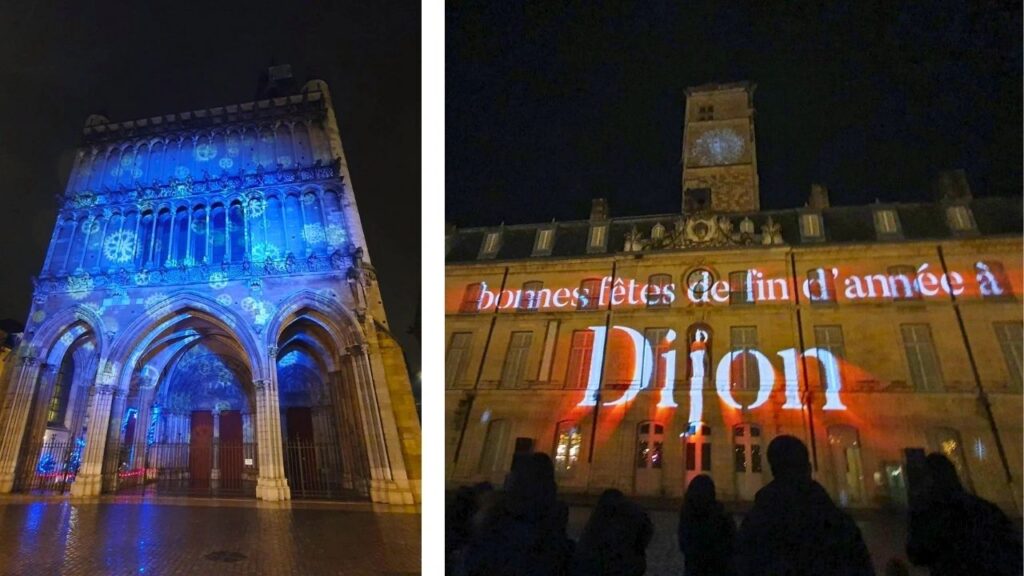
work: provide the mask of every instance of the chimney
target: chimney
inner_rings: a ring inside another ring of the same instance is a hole
[[[607,199],[603,198],[592,199],[592,205],[590,217],[591,222],[607,221],[609,212]]]
[[[933,190],[937,199],[941,202],[952,202],[972,199],[972,194],[965,170],[961,169],[939,171],[936,177],[933,186]]]
[[[808,207],[815,210],[822,210],[830,207],[829,194],[828,189],[825,185],[817,183],[812,183],[808,203]]]

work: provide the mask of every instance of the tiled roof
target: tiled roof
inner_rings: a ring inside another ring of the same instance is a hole
[[[823,241],[814,241],[814,245],[875,242],[886,243],[908,241],[952,239],[958,236],[947,224],[945,205],[938,203],[919,203],[915,204],[885,204],[831,207],[821,211],[825,237]],[[485,233],[502,230],[501,245],[492,260],[513,260],[586,256],[590,221],[555,222],[556,230],[551,256],[532,256],[537,229],[553,225],[546,223],[456,229],[449,238],[450,249],[446,258],[447,263],[477,262]],[[1021,235],[1024,231],[1021,197],[974,198],[968,203],[977,226],[976,235],[986,236]],[[610,219],[606,250],[600,254],[624,253],[625,237],[635,228],[645,238],[651,238],[651,229],[659,222],[670,232],[681,215],[676,213],[648,216]],[[725,214],[737,229],[744,218],[750,218],[758,232],[769,218],[781,226],[782,236],[786,245],[797,246],[810,243],[802,240],[799,227],[799,215],[810,210],[803,208],[742,214]],[[873,212],[881,208],[896,209],[902,234],[886,239],[878,239]],[[761,247],[753,244],[751,250]]]

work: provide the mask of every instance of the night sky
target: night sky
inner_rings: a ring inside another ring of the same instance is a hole
[[[392,330],[405,349],[413,375],[419,371],[419,341],[405,332],[415,321],[420,292],[420,17],[419,4],[389,0],[384,2],[280,3],[265,7],[254,1],[228,7],[220,3],[163,3],[164,8],[151,7],[147,2],[102,7],[87,3],[66,3],[60,10],[30,3],[6,10],[0,29],[4,47],[0,52],[0,172],[3,182],[0,222],[5,245],[0,252],[0,317],[25,322],[29,307],[32,275],[39,273],[56,216],[55,194],[62,192],[86,116],[98,112],[119,121],[255,100],[258,77],[272,63],[290,63],[299,83],[316,76],[329,84],[371,257],[377,269]]]
[[[543,1],[524,6],[448,7],[446,40],[446,219],[460,227],[588,218],[591,198],[608,197],[612,216],[679,212],[684,88],[711,82],[751,81],[758,85],[755,94],[757,150],[763,210],[803,206],[813,181],[829,186],[832,205],[931,200],[933,176],[943,168],[965,168],[975,196],[1021,195],[1022,163],[1021,3],[907,3],[874,0],[844,3],[756,2],[659,2],[657,7],[577,5],[565,10]]]

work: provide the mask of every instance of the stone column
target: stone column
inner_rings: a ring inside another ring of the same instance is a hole
[[[101,490],[103,461],[105,452],[108,427],[115,396],[115,389],[113,384],[96,384],[90,388],[89,392],[92,397],[89,412],[87,435],[80,468],[76,479],[71,488],[71,497],[84,497],[100,495]]]
[[[155,388],[149,387],[144,387],[139,390],[138,409],[135,431],[135,436],[133,440],[133,460],[130,465],[132,469],[138,469],[146,467],[146,452],[148,444],[148,433],[152,420],[152,405]]]
[[[284,472],[283,452],[277,380],[276,355],[277,347],[270,347],[270,380],[254,380],[257,408],[256,421],[259,457],[259,477],[257,483],[257,498],[269,501],[290,500],[290,491]]]
[[[104,479],[106,483],[102,489],[108,491],[115,491],[117,487],[117,475],[119,464],[118,459],[123,439],[121,435],[122,431],[123,418],[128,399],[126,391],[114,388],[112,394],[112,400],[108,414],[108,419],[100,433],[106,433],[106,444],[101,450],[101,464],[99,472],[101,476],[105,471],[107,475]],[[90,433],[91,433],[94,420],[90,420]],[[90,440],[87,439],[87,448]]]
[[[8,493],[13,491],[16,465],[29,414],[32,396],[41,366],[37,357],[26,356],[18,360],[20,364],[15,379],[15,384],[9,391],[5,402],[0,440],[0,493]]]

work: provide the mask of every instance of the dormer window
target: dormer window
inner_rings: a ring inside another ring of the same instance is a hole
[[[819,241],[824,239],[821,213],[801,213],[800,220],[800,231],[803,240],[812,241]]]
[[[588,252],[603,252],[606,248],[608,224],[592,224],[590,229],[588,243]]]
[[[537,230],[533,252],[533,256],[546,256],[550,255],[552,250],[555,230],[552,226],[547,228],[542,228]]]
[[[947,221],[951,229],[956,232],[965,232],[975,230],[975,224],[970,210],[967,206],[961,205],[954,206],[949,206],[946,210]]]
[[[664,237],[665,231],[665,227],[661,223],[657,223],[652,227],[651,234],[651,238],[656,241],[660,240]]]
[[[495,231],[486,233],[480,251],[479,258],[493,258],[497,253],[500,247],[501,241],[501,231]]]
[[[877,235],[880,237],[887,236],[889,237],[899,235],[900,229],[896,210],[892,209],[879,209],[874,211],[874,221]]]

